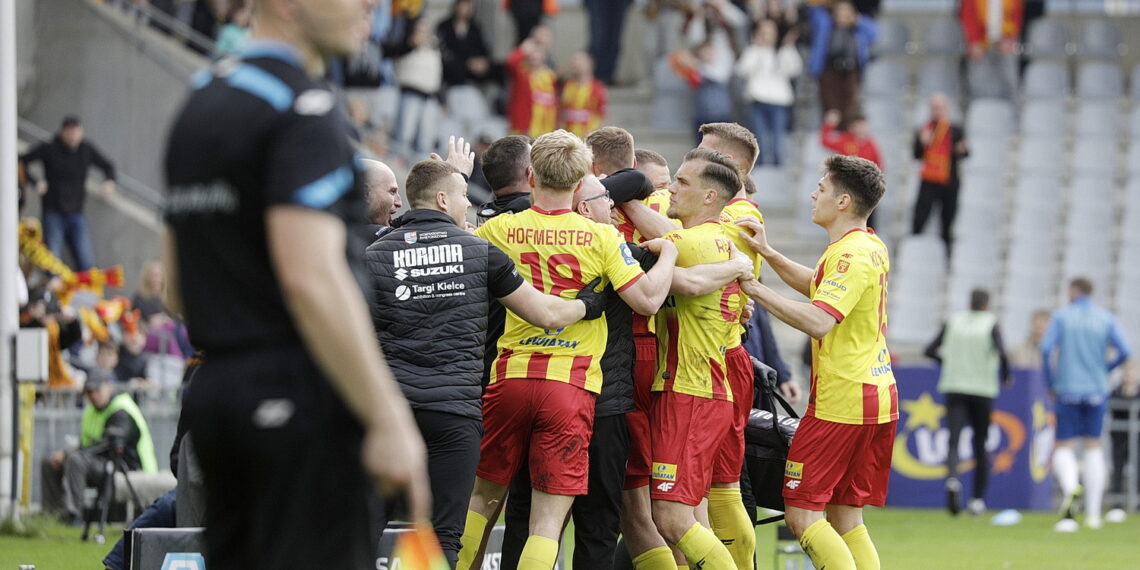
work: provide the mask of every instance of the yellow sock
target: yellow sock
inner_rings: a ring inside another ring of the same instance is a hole
[[[533,535],[528,538],[521,554],[517,570],[552,570],[557,560],[559,545],[558,541],[542,536]]]
[[[694,523],[677,544],[678,548],[683,552],[691,569],[717,570],[734,568],[735,565],[729,552],[712,531],[702,526],[698,523]]]
[[[851,553],[855,561],[858,570],[880,570],[880,560],[875,546],[870,538],[869,533],[865,525],[861,524],[841,536]]]
[[[461,546],[458,556],[456,570],[470,570],[474,561],[475,556],[480,548],[488,521],[486,517],[474,511],[468,510],[464,529],[461,539]]]
[[[815,568],[825,568],[829,570],[856,570],[856,565],[851,552],[844,541],[826,519],[820,519],[808,527],[804,532],[800,540],[800,544],[811,559]]]
[[[666,546],[656,547],[644,552],[633,559],[633,565],[635,570],[674,570],[676,566],[671,550]]]
[[[754,568],[755,550],[755,529],[742,502],[740,488],[711,488],[708,500],[709,519],[713,531],[729,551],[738,569],[747,570]]]

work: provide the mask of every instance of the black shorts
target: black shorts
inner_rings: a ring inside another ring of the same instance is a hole
[[[299,568],[357,569],[375,567],[375,547],[379,533],[371,525],[370,509],[375,503],[374,490],[361,465],[362,428],[300,345],[230,354],[209,354],[187,394],[184,409],[204,475],[207,494],[206,560],[210,569]]]

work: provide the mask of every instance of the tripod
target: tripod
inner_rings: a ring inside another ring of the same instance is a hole
[[[143,507],[139,498],[128,475],[126,463],[120,455],[116,454],[106,460],[104,464],[104,478],[102,488],[97,498],[95,508],[99,509],[100,515],[98,522],[98,528],[93,540],[97,544],[105,544],[104,530],[110,513],[111,506],[115,501],[115,491],[114,476],[116,472],[122,473],[137,513],[142,512]],[[84,528],[81,540],[86,541],[90,534],[90,528],[93,521],[89,516],[85,516]]]

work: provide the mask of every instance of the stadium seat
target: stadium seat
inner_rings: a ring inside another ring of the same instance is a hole
[[[975,167],[971,158],[971,162],[964,163],[961,172],[961,187],[959,197],[959,206],[970,204],[1000,208],[1004,207],[1007,196],[1005,178],[1002,172]]]
[[[1131,132],[1133,139],[1140,139],[1140,105],[1134,105],[1131,115]],[[1140,73],[1138,73],[1133,75],[1133,89],[1140,92]]]
[[[1029,334],[1032,315],[1038,310],[1054,308],[1057,299],[1047,296],[1026,301],[1018,300],[1011,300],[1007,294],[1005,302],[998,316],[998,321],[1002,334],[1002,339],[1007,349],[1011,348],[1024,340]]]
[[[938,18],[928,21],[923,28],[923,45],[922,52],[927,55],[940,56],[958,56],[963,52],[964,44],[961,28],[956,18]]]
[[[1066,283],[1073,278],[1080,276],[1088,277],[1097,285],[1104,287],[1108,285],[1113,266],[1110,240],[1095,243],[1072,242],[1066,247],[1062,267],[1062,282]]]
[[[1017,94],[1008,90],[1006,81],[1000,68],[987,62],[977,62],[967,61],[966,66],[966,88],[971,99],[1003,99],[1008,100]]]
[[[975,170],[990,170],[1004,173],[1008,168],[1008,144],[1004,136],[974,137],[968,140],[970,155],[963,160],[963,165]]]
[[[882,56],[899,56],[915,52],[916,48],[910,44],[910,33],[905,23],[898,19],[887,17],[882,17],[877,20],[878,34],[872,46],[872,55],[877,57]]]
[[[1130,141],[1130,145],[1126,163],[1132,177],[1136,179],[1140,179],[1140,141],[1134,136]]]
[[[399,104],[400,96],[398,87],[390,86],[386,86],[378,87],[373,108],[373,121],[378,125],[386,125],[390,127],[394,127],[399,108]]]
[[[1083,103],[1078,109],[1074,121],[1075,133],[1078,137],[1087,136],[1097,136],[1114,139],[1120,134],[1124,117],[1115,101],[1089,101]]]
[[[945,258],[945,246],[939,237],[922,235],[916,236],[904,237],[897,249],[897,264],[902,271],[913,271],[908,267],[928,267],[932,264],[936,267],[943,267]],[[930,262],[935,259],[935,263]]]
[[[942,93],[953,99],[958,97],[960,90],[960,84],[959,71],[957,65],[948,61],[938,60],[932,60],[923,63],[918,74],[917,94],[920,99],[926,99],[935,93]]]
[[[1036,204],[1043,203],[1050,204],[1059,211],[1063,202],[1066,189],[1056,175],[1044,172],[1023,169],[1021,174],[1018,178],[1014,191],[1013,200],[1018,209],[1030,204]]]
[[[1099,172],[1111,174],[1115,173],[1118,159],[1118,149],[1115,141],[1105,140],[1101,138],[1081,138],[1076,141],[1073,153],[1073,172]]]
[[[976,139],[981,135],[994,135],[1007,136],[1015,130],[1015,114],[1013,106],[1010,102],[998,99],[979,99],[972,102],[967,110],[966,131],[972,138]]]
[[[1026,49],[1032,59],[1045,58],[1057,59],[1068,57],[1072,35],[1067,24],[1056,19],[1042,18],[1033,22],[1030,27]]]
[[[1105,207],[1114,207],[1116,200],[1116,183],[1111,173],[1105,173],[1094,171],[1081,171],[1076,173],[1072,180],[1070,188],[1070,211],[1084,209],[1095,209]]]
[[[793,206],[795,198],[793,185],[789,184],[786,168],[760,166],[751,171],[751,176],[758,190],[752,199],[761,205],[762,209],[768,206],[783,208]]]
[[[1004,203],[997,205],[986,203],[965,202],[960,204],[954,224],[953,234],[956,238],[971,235],[997,240],[1003,239],[1005,233],[1005,212]]]
[[[1078,69],[1076,93],[1079,98],[1085,101],[1095,99],[1114,99],[1123,96],[1123,78],[1119,66],[1113,63],[1101,62],[1094,61],[1083,65]]]
[[[661,57],[653,67],[653,82],[654,96],[652,105],[651,122],[653,128],[662,130],[683,131],[692,131],[693,95],[689,85],[674,72],[667,58]]]
[[[1082,40],[1078,54],[1083,59],[1100,59],[1114,62],[1119,61],[1121,54],[1122,41],[1120,28],[1116,23],[1102,18],[1095,18],[1086,21],[1083,27]]]
[[[875,133],[884,132],[894,132],[896,136],[901,132],[909,132],[909,127],[905,119],[905,111],[897,100],[881,99],[868,97],[864,104],[864,112],[868,119],[870,126]]]
[[[1058,239],[1046,239],[1046,236],[1057,236],[1055,220],[1047,229],[1046,233],[1041,236],[1036,236],[1018,233],[1017,228],[1019,224],[1015,223],[1010,235],[1012,239],[1008,253],[1007,263],[1010,268],[1018,268],[1027,267],[1045,262],[1052,263],[1057,259],[1059,252]],[[1044,220],[1038,220],[1037,224],[1041,226],[1047,225]]]
[[[1060,137],[1067,133],[1067,115],[1063,102],[1059,100],[1029,100],[1024,104],[1020,121],[1020,129],[1023,135],[1040,135],[1048,137]]]
[[[905,97],[908,91],[908,73],[905,65],[902,61],[891,59],[880,59],[869,63],[864,75],[863,86],[865,94],[869,97],[876,97],[886,99],[899,99]]]
[[[1031,102],[1035,102],[1047,99],[1063,99],[1071,91],[1071,80],[1068,68],[1065,63],[1056,61],[1034,61],[1027,66],[1024,78],[1024,93],[1027,100]]]
[[[1038,136],[1030,138],[1023,137],[1019,154],[1019,163],[1022,175],[1031,174],[1038,174],[1055,177],[1063,172],[1067,159],[1063,140],[1057,137]]]
[[[476,86],[463,85],[449,88],[445,95],[445,102],[448,116],[458,120],[469,126],[477,123],[491,115],[488,107],[486,98]]]

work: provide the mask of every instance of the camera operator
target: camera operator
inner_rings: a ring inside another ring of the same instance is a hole
[[[85,408],[82,420],[79,449],[55,452],[42,463],[43,508],[45,512],[53,512],[66,517],[73,525],[82,522],[82,503],[84,487],[101,485],[106,460],[121,460],[125,471],[157,472],[157,462],[148,426],[135,402],[125,393],[114,395],[114,387],[108,375],[94,371],[83,386],[89,405]]]

